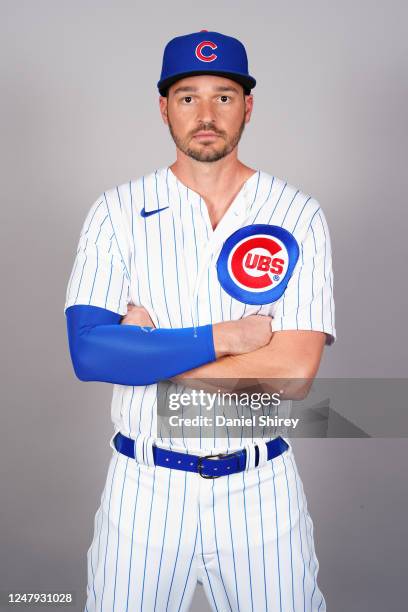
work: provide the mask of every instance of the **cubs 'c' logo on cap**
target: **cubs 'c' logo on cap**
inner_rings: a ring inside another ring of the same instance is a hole
[[[255,224],[240,228],[236,231],[225,241],[217,262],[217,271],[219,282],[226,292],[234,298],[242,302],[250,304],[265,304],[273,302],[280,298],[284,292],[299,257],[299,247],[297,241],[290,232],[279,226],[263,224]]]
[[[213,53],[208,54],[207,50],[204,55],[203,50],[207,47],[213,50],[217,48],[216,44],[210,41],[203,41],[198,44],[195,50],[195,54],[197,58],[201,61],[206,62],[211,62],[217,59],[217,54]]]

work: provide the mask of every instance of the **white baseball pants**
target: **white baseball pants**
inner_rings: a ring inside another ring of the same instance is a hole
[[[260,465],[253,468],[253,450],[248,454],[247,471],[213,479],[204,479],[198,474],[155,466],[151,452],[147,463],[137,462],[113,450],[99,508],[95,515],[93,540],[87,554],[88,575],[86,612],[184,612],[189,610],[197,582],[201,582],[212,610],[220,612],[326,612],[326,604],[317,584],[318,563],[314,547],[312,522],[291,446],[279,457],[266,461],[265,448],[261,442]]]

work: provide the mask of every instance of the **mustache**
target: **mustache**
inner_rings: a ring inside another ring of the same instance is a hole
[[[209,124],[202,124],[190,133],[191,137],[198,133],[202,131],[211,131],[221,136],[225,136],[225,132],[221,130],[218,130],[213,124],[207,123]]]

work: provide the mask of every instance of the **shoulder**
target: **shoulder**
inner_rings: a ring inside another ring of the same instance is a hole
[[[268,222],[283,227],[295,235],[298,239],[302,240],[318,217],[322,218],[325,224],[325,217],[320,203],[317,198],[300,187],[294,185],[287,180],[273,175],[264,171],[260,171],[259,191],[258,206],[264,208],[263,217],[269,214],[269,218]]]
[[[166,168],[161,168],[110,187],[99,193],[99,194],[88,212],[88,217],[93,215],[97,210],[99,215],[108,215],[113,226],[123,222],[130,224],[135,211],[142,209],[146,203],[152,200],[156,196],[157,190],[163,189],[162,185],[165,180],[165,176]]]
[[[157,191],[161,191],[166,181],[166,174],[169,168],[165,167],[157,169],[135,178],[131,178],[127,181],[114,186],[103,192],[102,197],[106,200],[109,207],[115,207],[123,210],[122,212],[129,210],[139,203],[139,207],[143,207],[143,199],[156,197]]]
[[[260,171],[259,189],[264,192],[268,192],[267,200],[270,205],[278,202],[282,209],[286,209],[290,208],[297,211],[304,209],[309,213],[313,212],[320,208],[320,204],[316,198],[312,194],[308,193],[300,187],[292,184],[287,180],[276,176],[264,171]]]

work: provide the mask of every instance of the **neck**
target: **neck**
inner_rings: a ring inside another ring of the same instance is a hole
[[[194,160],[177,149],[177,160],[169,167],[175,175],[182,183],[202,196],[210,213],[216,216],[222,215],[231,203],[245,181],[256,172],[238,160],[236,149],[220,160],[213,162],[202,162]]]

